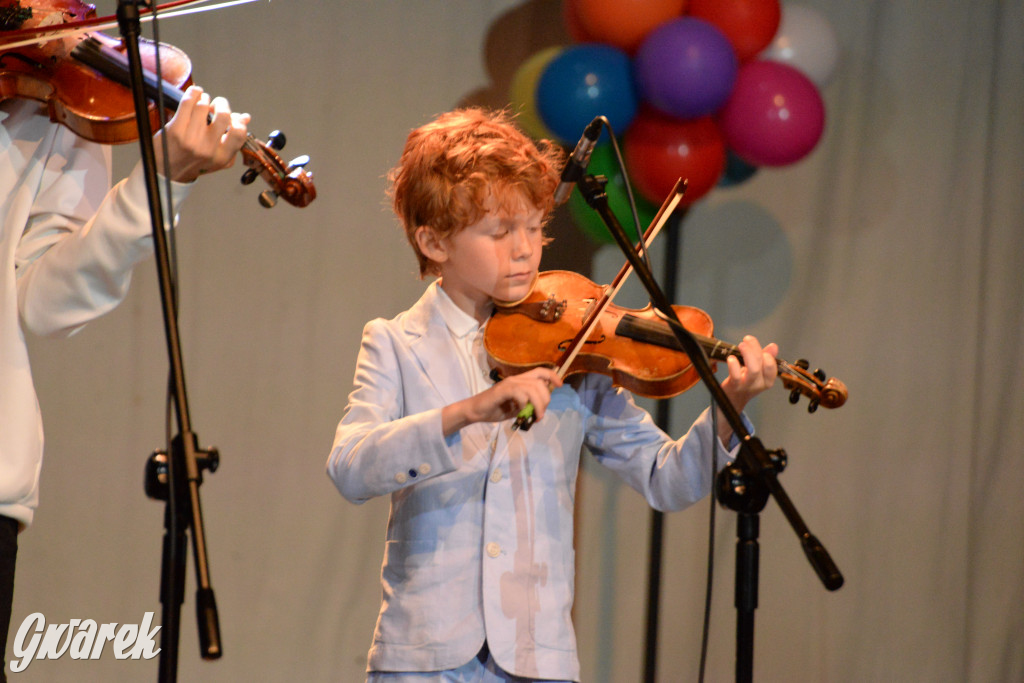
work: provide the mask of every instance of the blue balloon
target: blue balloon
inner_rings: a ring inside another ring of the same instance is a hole
[[[692,17],[684,17],[663,23],[645,38],[634,57],[634,71],[639,98],[666,114],[684,119],[697,118],[712,114],[724,105],[734,87],[739,66],[736,54],[731,44],[722,31],[707,21]]]
[[[595,117],[603,115],[607,118],[617,135],[626,130],[637,112],[638,104],[629,56],[622,50],[603,44],[580,44],[567,48],[547,65],[538,82],[535,101],[538,114],[548,129],[564,143],[576,143],[585,128]]]

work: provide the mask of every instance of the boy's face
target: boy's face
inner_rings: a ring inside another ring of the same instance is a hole
[[[436,243],[436,253],[427,255],[440,267],[443,288],[456,304],[482,321],[481,317],[489,314],[491,301],[517,301],[529,294],[539,268],[544,241],[543,226],[545,212],[526,205],[515,211],[505,212],[492,209],[483,215],[481,219],[444,240]]]

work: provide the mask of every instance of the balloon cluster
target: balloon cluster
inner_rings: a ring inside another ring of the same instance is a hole
[[[804,158],[816,146],[824,131],[825,109],[819,90],[830,78],[838,60],[837,37],[826,19],[814,9],[777,0],[563,0],[562,16],[574,44],[548,48],[531,56],[519,66],[510,84],[509,99],[520,111],[520,124],[532,135],[573,145],[589,122],[603,114],[623,139],[623,154],[632,186],[640,196],[640,212],[653,214],[680,176],[689,182],[684,205],[692,204],[717,186],[735,185],[751,177],[759,168],[785,166]],[[597,147],[589,171],[607,177],[609,205],[617,213],[627,205],[626,188],[615,158]],[[597,240],[602,231],[575,192],[569,208],[580,227]]]

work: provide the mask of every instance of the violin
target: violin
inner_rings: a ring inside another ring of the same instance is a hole
[[[54,27],[53,35],[39,34],[39,42],[6,50],[0,41],[0,100],[11,98],[34,99],[46,105],[51,120],[65,126],[80,137],[103,144],[121,144],[137,140],[138,136],[127,55],[120,41],[98,32],[60,32],[95,16],[95,6],[75,0],[0,0],[0,37],[22,31],[35,32],[44,27]],[[260,203],[270,209],[280,196],[294,206],[305,207],[317,197],[311,174],[304,170],[310,159],[304,155],[286,163],[275,153],[284,147],[286,137],[276,130],[265,143],[248,134],[240,152],[247,169],[240,180],[247,185],[261,177],[270,187],[260,195]],[[146,95],[152,102],[149,109],[152,129],[159,129],[160,114],[155,103],[160,97],[169,113],[176,111],[191,80],[191,62],[184,52],[171,45],[140,39],[139,51],[143,66]],[[161,78],[156,77],[158,59]]]
[[[576,272],[554,271],[539,273],[526,297],[516,302],[498,302],[485,330],[484,344],[495,381],[540,366],[553,367],[561,377],[593,371],[610,377],[614,384],[641,396],[658,399],[671,398],[693,387],[701,377],[666,320],[649,305],[643,309],[627,309],[611,303],[633,270],[628,260],[608,286],[599,286]],[[803,395],[809,397],[808,411],[814,413],[818,407],[835,408],[845,404],[848,394],[845,384],[834,378],[827,380],[823,371],[808,372],[809,364],[805,359],[792,364],[776,358],[781,384],[790,390],[790,403],[797,403]],[[672,311],[713,362],[733,356],[744,362],[738,348],[710,336],[713,326],[709,314],[693,306],[672,306]],[[635,249],[647,249],[681,201],[688,183],[679,178]],[[512,428],[528,430],[535,420],[534,407],[530,403],[521,410]]]
[[[530,295],[511,305],[498,304],[485,329],[484,344],[491,365],[498,378],[524,372],[539,366],[558,368],[589,319],[595,306],[605,295],[606,288],[575,272],[556,270],[539,273]],[[641,396],[658,399],[674,397],[694,386],[700,378],[689,357],[683,350],[668,324],[650,305],[643,309],[631,309],[610,304],[604,307],[568,368],[562,370],[563,376],[594,371],[610,377],[615,384]],[[822,370],[808,371],[809,364],[803,359],[793,364],[777,358],[781,384],[790,391],[790,402],[797,403],[803,395],[809,398],[808,410],[813,413],[818,407],[839,408],[849,396],[846,386],[836,378],[827,379]],[[730,355],[742,359],[737,347],[712,337],[713,321],[704,310],[690,306],[672,306],[684,328],[692,333],[711,361],[725,361]]]

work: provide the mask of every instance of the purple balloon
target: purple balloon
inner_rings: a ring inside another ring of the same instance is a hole
[[[799,160],[808,154],[816,145],[823,133],[825,118],[825,108],[817,86],[799,70],[784,64],[770,61],[752,61],[744,64],[739,70],[732,96],[719,114],[718,120],[728,147],[744,160],[756,166],[783,166]]]
[[[634,57],[633,68],[639,96],[650,105],[666,114],[685,119],[696,118],[714,113],[724,104],[732,91],[738,68],[737,56],[729,41],[719,29],[707,21],[692,17],[683,17],[663,23],[646,37]]]

